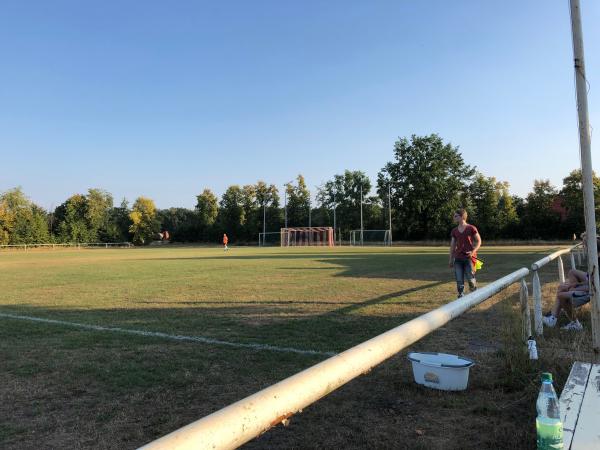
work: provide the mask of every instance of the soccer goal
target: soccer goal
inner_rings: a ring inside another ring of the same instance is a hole
[[[268,246],[281,246],[281,232],[279,231],[277,232],[271,232],[259,233],[259,246],[263,247]]]
[[[281,247],[298,246],[325,246],[332,247],[335,245],[334,240],[334,232],[332,227],[297,227],[293,228],[282,228],[280,233],[281,243]]]
[[[391,237],[390,230],[351,230],[350,235],[350,245],[355,246],[373,246],[377,245],[386,246],[391,246]]]

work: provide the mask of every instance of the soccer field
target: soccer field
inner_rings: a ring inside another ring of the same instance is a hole
[[[2,352],[0,424],[0,446],[7,448],[39,448],[40,439],[51,448],[133,448],[171,431],[315,363],[454,299],[455,285],[447,261],[447,247],[368,248],[307,248],[279,249],[233,248],[228,252],[214,248],[182,247],[155,248],[1,252],[0,261],[3,284],[0,312],[0,348]],[[496,367],[475,368],[469,394],[454,394],[451,401],[413,386],[405,358],[394,358],[363,380],[355,381],[292,420],[291,427],[274,430],[248,445],[255,448],[280,447],[307,448],[340,446],[362,448],[368,442],[384,448],[397,439],[413,436],[416,447],[433,448],[446,442],[448,430],[436,434],[420,421],[433,412],[411,403],[420,398],[468,408],[470,395],[490,384],[486,372]],[[506,292],[416,344],[430,350],[464,354],[480,361],[502,348],[497,336],[501,327],[490,332],[484,321],[500,315],[496,305]],[[483,285],[530,263],[553,250],[548,247],[487,247],[480,256],[486,263],[478,278]],[[332,420],[323,431],[322,420]]]

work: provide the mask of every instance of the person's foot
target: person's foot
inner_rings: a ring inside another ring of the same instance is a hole
[[[464,296],[464,293],[460,292],[462,293],[458,293],[457,298],[460,298]]]
[[[557,318],[552,315],[548,316],[543,316],[542,319],[544,325],[550,328],[551,328],[555,327],[557,322]]]
[[[560,328],[563,330],[574,331],[582,331],[583,329],[583,327],[581,323],[577,320],[575,320],[566,325]]]

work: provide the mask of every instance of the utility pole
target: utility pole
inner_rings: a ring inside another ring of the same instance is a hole
[[[580,153],[584,199],[584,207],[586,230],[586,242],[588,262],[588,270],[590,286],[590,298],[592,306],[592,343],[597,360],[600,350],[600,297],[597,289],[600,285],[600,279],[598,271],[598,260],[593,181],[592,179],[591,142],[587,98],[587,92],[580,7],[580,0],[570,0],[570,6],[576,86],[580,149]]]
[[[362,247],[364,242],[363,229],[363,195],[362,184],[360,187],[360,228],[361,226],[360,233],[360,239],[361,245]]]
[[[388,201],[389,221],[389,235],[390,247],[392,244],[392,223],[391,202],[391,182],[392,181],[388,182]]]

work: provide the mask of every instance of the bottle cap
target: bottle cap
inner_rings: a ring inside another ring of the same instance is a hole
[[[551,382],[553,381],[552,374],[550,373],[542,373],[541,378],[542,382]]]

